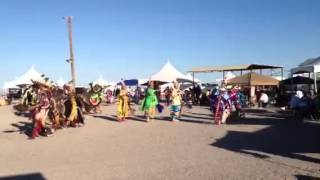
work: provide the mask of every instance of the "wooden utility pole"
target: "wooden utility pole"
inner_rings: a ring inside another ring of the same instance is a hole
[[[76,77],[75,66],[75,62],[73,50],[72,35],[72,17],[70,16],[68,16],[64,18],[67,20],[68,29],[69,39],[70,59],[67,61],[70,63],[71,67],[71,75],[72,81],[72,85],[75,89],[76,83]]]

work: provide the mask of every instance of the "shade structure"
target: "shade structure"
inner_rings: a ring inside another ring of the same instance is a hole
[[[265,65],[255,64],[243,64],[241,65],[224,66],[208,67],[197,67],[193,68],[188,72],[201,73],[215,72],[232,71],[251,70],[268,69],[273,69],[284,68],[280,66]]]
[[[310,78],[301,76],[297,76],[295,77],[289,78],[282,81],[280,83],[285,85],[296,84],[313,84],[314,82],[314,80]]]
[[[312,58],[308,59],[301,63],[300,63],[298,67],[291,69],[291,75],[296,74],[309,73],[313,73],[314,83],[314,90],[316,94],[318,92],[317,81],[317,75],[320,71],[320,57],[316,57],[318,58]]]
[[[248,73],[241,76],[238,76],[234,78],[228,80],[227,83],[227,84],[234,85],[240,85],[257,86],[262,86],[266,85],[277,86],[279,83],[280,82],[276,79],[270,76],[260,75],[256,73],[252,72],[253,73]]]

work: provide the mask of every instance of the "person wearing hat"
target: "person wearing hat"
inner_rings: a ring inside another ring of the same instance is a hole
[[[117,115],[119,123],[120,122],[124,122],[128,116],[131,108],[130,107],[130,102],[129,93],[127,89],[127,87],[124,82],[121,82],[121,89],[119,93],[119,102],[117,110]]]

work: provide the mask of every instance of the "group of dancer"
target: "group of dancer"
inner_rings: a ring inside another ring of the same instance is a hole
[[[241,87],[236,86],[231,89],[227,90],[226,88],[218,88],[213,91],[209,97],[210,104],[210,108],[213,114],[213,119],[216,124],[224,124],[231,115],[235,115],[239,117],[245,116],[243,115],[245,114],[241,111],[243,106],[246,104],[246,99],[240,88]],[[181,114],[182,106],[183,104],[190,108],[192,108],[192,103],[187,97],[184,103],[183,102],[183,97],[187,95],[180,90],[179,82],[173,82],[173,87],[166,89],[166,99],[170,99],[170,104],[167,100],[167,105],[171,104],[170,110],[170,114],[172,122],[177,122]],[[145,112],[146,121],[149,122],[154,119],[157,109],[160,113],[163,106],[159,104],[157,97],[155,88],[153,82],[150,82],[145,92],[145,96],[142,102],[141,106],[141,110]],[[126,86],[123,82],[121,88],[119,95],[119,100],[117,117],[119,122],[124,122],[129,115],[133,113],[134,109],[130,105],[130,96]]]
[[[229,90],[228,91],[225,87],[215,89],[212,93],[209,98],[210,102],[210,109],[212,110],[215,123],[218,124],[222,124],[226,123],[227,119],[233,114],[239,117],[244,116],[244,115],[241,110],[242,108],[246,103],[246,99],[244,95],[241,91],[240,87],[236,86]]]
[[[67,127],[78,127],[84,125],[84,117],[82,113],[83,104],[80,99],[77,95],[74,88],[70,85],[66,85],[62,88],[58,88],[57,86],[52,86],[42,83],[34,81],[32,86],[27,87],[23,95],[21,103],[13,107],[20,112],[29,112],[29,116],[32,121],[32,132],[29,138],[35,139],[40,135],[45,136],[49,136],[59,129]]]
[[[38,82],[33,82],[33,85],[28,87],[24,92],[21,103],[15,107],[17,110],[30,112],[30,118],[32,121],[32,133],[30,137],[34,139],[40,135],[45,136],[49,136],[59,129],[67,127],[79,127],[84,125],[84,118],[83,113],[101,113],[100,104],[101,104],[103,95],[101,86],[90,84],[90,88],[88,92],[76,93],[75,88],[71,85],[65,85],[61,88],[54,86]],[[217,89],[213,91],[210,97],[211,107],[214,119],[217,124],[225,123],[230,114],[234,112],[240,113],[241,108],[243,104],[239,87],[235,87],[229,92],[223,88]],[[161,113],[164,107],[160,104],[157,96],[158,92],[155,88],[155,82],[150,81],[147,88],[144,92],[144,97],[140,106],[140,110],[144,112],[146,122],[151,122],[155,117],[157,111]],[[125,122],[129,116],[134,114],[135,110],[131,105],[131,96],[128,88],[124,82],[121,83],[121,88],[118,94],[117,121],[121,122]],[[172,122],[178,122],[182,111],[184,93],[180,89],[179,83],[175,81],[170,89],[170,115]],[[189,102],[184,103],[188,106]]]
[[[157,96],[157,90],[155,90],[155,87],[154,82],[150,81],[147,88],[145,92],[144,98],[141,104],[141,110],[144,111],[144,114],[146,118],[146,122],[148,122],[152,121],[155,117],[156,111],[162,112],[163,106],[159,104],[159,102]],[[126,121],[126,118],[135,111],[131,106],[130,103],[130,96],[126,86],[125,83],[121,83],[121,89],[119,95],[119,102],[117,112],[118,122],[122,122]],[[171,91],[170,95],[172,100],[171,109],[171,115],[172,121],[176,122],[179,115],[180,115],[182,102],[182,93],[180,90],[179,84],[176,82],[174,82]]]

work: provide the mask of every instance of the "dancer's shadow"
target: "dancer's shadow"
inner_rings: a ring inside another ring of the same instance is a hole
[[[315,177],[303,175],[295,175],[296,179],[299,180],[320,180],[320,177]]]
[[[91,117],[98,118],[114,122],[118,122],[118,119],[116,115],[103,115],[99,116],[95,115],[91,115],[93,116]],[[142,122],[146,122],[145,118],[146,119],[144,116],[130,116],[125,119],[130,120],[132,120]]]
[[[11,176],[1,177],[0,176],[0,180],[46,180],[46,178],[40,173],[34,173],[30,174],[16,175]]]
[[[181,122],[191,123],[202,124],[212,124],[213,120],[212,122],[212,118],[202,117],[192,116],[184,114],[179,118],[177,119]],[[171,123],[172,119],[170,116],[163,116],[161,117],[157,117],[156,120],[165,121],[170,121]],[[211,121],[207,121],[210,120],[211,120]]]
[[[17,129],[15,130],[6,130],[2,132],[4,133],[12,133],[19,132],[17,133],[28,135],[26,136],[31,137],[32,134],[33,124],[32,122],[20,122],[16,123],[12,123],[11,126]]]
[[[97,116],[99,115],[90,115],[95,118],[99,118],[105,120],[116,122],[118,122],[117,118],[113,116],[101,115]]]

